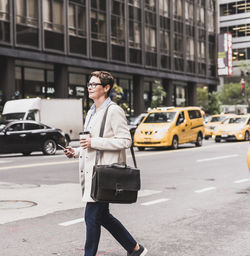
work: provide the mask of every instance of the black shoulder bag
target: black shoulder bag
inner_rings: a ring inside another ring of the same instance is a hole
[[[140,178],[140,171],[137,167],[134,152],[132,145],[130,149],[132,155],[135,168],[130,167],[123,163],[115,163],[108,165],[98,165],[98,161],[100,156],[101,151],[99,150],[96,151],[96,158],[95,165],[93,169],[92,183],[91,194],[92,199],[97,202],[110,203],[128,204],[133,203],[137,201],[137,195],[141,185]],[[99,136],[103,138],[104,129],[108,110],[109,106],[108,106],[104,115],[102,122]]]

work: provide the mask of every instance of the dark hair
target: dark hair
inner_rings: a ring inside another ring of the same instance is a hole
[[[110,85],[110,90],[108,91],[108,95],[109,95],[111,90],[112,90],[114,82],[114,78],[109,72],[105,71],[95,71],[91,73],[91,77],[94,76],[99,78],[102,85],[104,88],[106,85]]]

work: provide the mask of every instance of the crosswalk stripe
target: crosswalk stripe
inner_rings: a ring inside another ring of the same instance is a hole
[[[57,224],[59,225],[62,226],[66,226],[64,227],[79,223],[84,222],[84,218],[80,218],[78,219],[77,219],[65,222],[61,223]]]
[[[156,200],[143,203],[140,205],[147,206],[151,205],[165,202],[171,200],[167,198],[162,198],[157,200]]]

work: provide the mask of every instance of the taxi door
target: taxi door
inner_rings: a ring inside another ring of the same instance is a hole
[[[185,143],[187,140],[186,127],[187,129],[186,122],[184,111],[181,111],[178,116],[176,122],[176,132],[175,132],[177,135],[179,139],[179,143],[182,144],[180,143]]]

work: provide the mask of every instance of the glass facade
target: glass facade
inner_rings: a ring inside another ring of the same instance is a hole
[[[1,0],[0,3],[0,42],[7,43],[11,42],[10,41],[10,5],[9,0]]]
[[[74,55],[95,59],[100,59],[108,61],[114,61],[130,65],[146,66],[155,69],[193,73],[206,76],[211,74],[206,72],[206,57],[210,58],[211,62],[215,62],[215,58],[212,54],[206,55],[207,50],[211,51],[215,42],[215,1],[193,0],[161,0],[157,1],[151,0],[104,0],[16,0],[0,0],[0,43],[11,43],[11,27],[12,21],[15,27],[13,31],[14,45],[21,47],[27,47],[46,52],[55,52],[59,54]],[[14,4],[15,12],[14,21],[10,20],[10,3]],[[242,28],[231,28],[236,33],[242,33]],[[248,34],[248,25],[246,23],[244,32]],[[205,41],[209,35],[209,44]],[[194,35],[198,35],[196,41]]]
[[[225,16],[237,14],[248,13],[250,12],[250,1],[248,0],[244,0],[246,1],[237,1],[224,4],[221,4],[220,7],[220,16]]]
[[[216,32],[215,19],[216,9],[215,0],[83,0],[0,0],[0,49],[4,50],[4,54],[7,58],[15,56],[11,61],[37,61],[37,65],[24,65],[17,63],[15,67],[16,80],[15,85],[15,98],[32,97],[86,97],[86,83],[89,73],[94,69],[105,69],[117,72],[118,77],[117,84],[123,88],[122,100],[129,101],[129,111],[133,112],[133,92],[143,94],[133,83],[139,82],[139,86],[144,86],[144,97],[146,106],[150,105],[152,95],[153,81],[160,78],[168,80],[169,74],[187,85],[187,76],[195,83],[201,79],[204,83],[211,81],[215,83],[216,71]],[[234,54],[235,58],[248,58],[248,49]],[[179,89],[174,93],[182,98],[187,97],[187,93],[179,93]],[[86,69],[83,73],[71,69],[72,67]],[[0,56],[0,66],[2,57],[3,64],[7,61],[5,57]],[[139,80],[145,76],[147,83]],[[241,29],[236,28],[236,33],[242,33]]]

